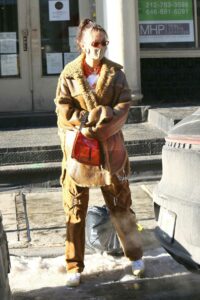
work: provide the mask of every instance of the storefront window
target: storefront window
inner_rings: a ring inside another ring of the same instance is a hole
[[[59,74],[63,68],[65,64],[74,59],[78,54],[76,46],[76,37],[77,27],[79,23],[79,13],[78,0],[62,0],[58,1],[54,0],[40,0],[40,12],[41,34],[42,63],[42,74],[49,76]]]
[[[140,42],[141,48],[194,48],[196,44],[195,43],[195,31],[194,4],[194,0],[170,0],[166,1],[162,0],[139,0],[139,24]]]
[[[198,47],[200,47],[200,0],[197,0],[197,18],[198,30],[199,28],[198,33]]]
[[[5,77],[14,77],[19,76],[19,54],[18,33],[18,29],[17,6],[17,0],[0,0],[0,78]]]

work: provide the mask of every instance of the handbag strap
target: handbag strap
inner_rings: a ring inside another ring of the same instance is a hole
[[[81,119],[81,123],[79,129],[80,133],[82,129],[86,122],[88,118],[89,112],[85,112],[82,117]]]

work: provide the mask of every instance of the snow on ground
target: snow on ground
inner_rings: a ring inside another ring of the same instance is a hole
[[[22,292],[40,289],[50,287],[60,287],[65,285],[65,278],[66,274],[65,267],[65,261],[64,256],[60,256],[52,258],[30,257],[11,256],[11,272],[9,276],[10,285],[13,292]],[[125,257],[115,257],[105,254],[94,253],[92,254],[85,255],[85,269],[82,276],[84,282],[90,281],[101,284],[105,284],[109,282],[123,282],[133,280],[133,276],[131,274],[131,269],[129,260]],[[141,280],[153,279],[170,276],[183,275],[188,273],[184,267],[176,262],[167,254],[163,248],[158,248],[153,250],[149,250],[144,253],[144,259],[146,267],[146,277]]]

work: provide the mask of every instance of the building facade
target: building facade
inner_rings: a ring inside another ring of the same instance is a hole
[[[181,0],[155,1],[141,0],[139,7],[140,55],[142,86],[142,90],[144,97],[142,102],[147,103],[151,102],[162,103],[174,102],[183,103],[200,102],[200,11],[200,0]]]
[[[101,0],[0,0],[0,113],[31,112],[47,112],[54,111],[54,104],[53,100],[59,74],[66,63],[70,61],[78,55],[76,47],[76,30],[80,20],[86,17],[94,19],[105,27],[108,33],[110,42],[108,49],[107,56],[123,65],[130,86],[132,90],[133,98],[141,103],[196,102],[200,101],[200,53],[199,49],[200,41],[200,0]]]

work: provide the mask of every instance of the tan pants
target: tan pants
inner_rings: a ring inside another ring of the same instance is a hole
[[[66,213],[66,224],[67,228],[66,239],[66,254],[67,272],[82,272],[84,268],[85,235],[85,219],[87,212],[89,197],[89,188],[77,186],[71,179],[71,178],[66,175],[63,185],[63,199],[64,209]],[[135,215],[130,208],[132,203],[128,180],[122,177],[114,175],[112,181],[112,185],[101,187],[102,193],[106,204],[110,211],[111,220],[116,230],[125,254],[130,260],[139,260],[142,256],[142,247],[140,234],[137,229]]]

